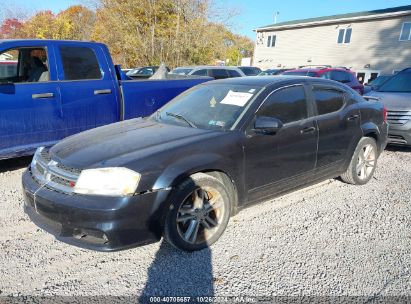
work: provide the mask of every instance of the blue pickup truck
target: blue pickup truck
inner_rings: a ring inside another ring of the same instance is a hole
[[[0,159],[30,154],[39,146],[49,146],[61,139],[82,131],[127,119],[149,115],[180,93],[195,85],[209,80],[208,78],[165,80],[125,80],[119,68],[114,66],[108,49],[104,44],[92,42],[45,40],[0,40]]]

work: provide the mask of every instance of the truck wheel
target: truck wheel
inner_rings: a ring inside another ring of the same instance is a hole
[[[359,142],[354,152],[350,163],[347,171],[340,176],[343,181],[347,183],[358,185],[362,185],[367,183],[372,177],[376,168],[378,155],[377,145],[374,139],[367,137],[363,137]]]
[[[177,248],[188,252],[204,249],[217,241],[224,231],[228,223],[230,215],[230,198],[227,190],[223,182],[216,178],[203,173],[196,173],[177,187],[172,198],[172,202],[165,221],[164,232],[164,236],[165,240]]]

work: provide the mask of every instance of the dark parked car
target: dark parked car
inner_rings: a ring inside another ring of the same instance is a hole
[[[61,240],[95,250],[109,251],[123,249],[157,241],[162,237],[178,248],[188,251],[199,250],[214,243],[223,233],[231,216],[246,206],[319,181],[339,176],[348,183],[365,184],[370,180],[376,167],[378,157],[386,145],[387,131],[383,105],[378,102],[368,102],[347,86],[323,79],[278,76],[280,77],[246,77],[207,82],[181,94],[147,119],[134,119],[91,130],[64,140],[49,149],[42,148],[37,151],[30,166],[23,176],[26,211],[34,221]]]
[[[350,87],[362,95],[364,94],[364,87],[358,80],[355,75],[355,73],[345,68],[335,68],[326,66],[328,67],[313,67],[297,69],[284,72],[283,75],[302,76],[316,77],[321,78],[328,79],[340,82]]]
[[[259,75],[262,71],[261,69],[257,67],[245,66],[238,66],[239,69],[247,76],[255,76]]]

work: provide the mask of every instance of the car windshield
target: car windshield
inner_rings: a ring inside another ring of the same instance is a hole
[[[194,69],[188,68],[176,68],[171,71],[171,74],[186,75],[187,75]]]
[[[393,76],[387,80],[382,85],[378,90],[378,91],[383,92],[398,92],[411,93],[411,71],[407,71],[405,72],[401,72]]]
[[[262,89],[261,87],[244,85],[224,84],[205,84],[193,88],[183,93],[175,98],[150,117],[158,122],[174,124],[205,129],[211,129],[228,130],[232,128],[245,110],[255,97]]]
[[[377,86],[381,85],[382,84],[391,77],[389,76],[378,76],[378,77],[368,83],[368,85]]]
[[[314,77],[316,76],[316,72],[304,71],[289,71],[291,72],[286,72],[282,74],[284,75],[301,76],[307,76]]]
[[[254,76],[258,75],[261,71],[259,68],[253,67],[239,67],[246,76]]]

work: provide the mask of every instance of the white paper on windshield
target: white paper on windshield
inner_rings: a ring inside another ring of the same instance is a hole
[[[250,99],[253,95],[253,94],[245,92],[235,92],[231,90],[229,90],[229,91],[225,97],[220,103],[223,104],[235,105],[237,106],[244,107],[244,106]]]

